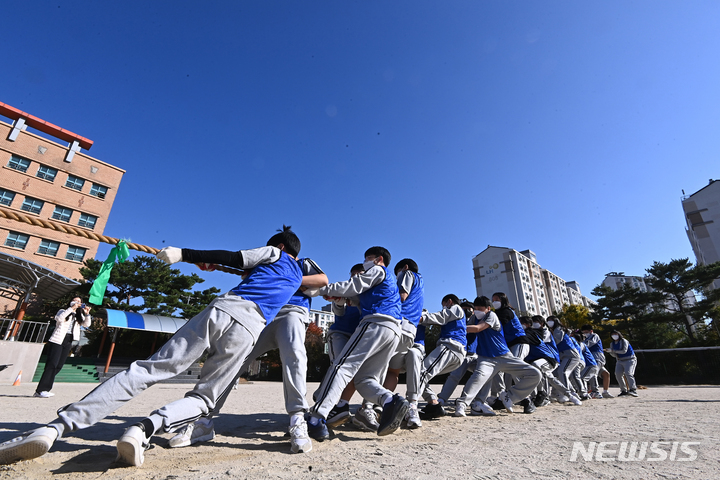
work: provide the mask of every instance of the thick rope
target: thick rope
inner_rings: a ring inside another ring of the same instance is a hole
[[[104,236],[85,229],[77,228],[73,226],[52,221],[29,216],[0,206],[0,217],[34,226],[40,227],[109,244],[117,245],[120,239]],[[156,255],[160,250],[155,248],[125,241],[126,244],[130,249]],[[216,270],[237,275],[243,275],[244,271],[220,265],[216,265]]]

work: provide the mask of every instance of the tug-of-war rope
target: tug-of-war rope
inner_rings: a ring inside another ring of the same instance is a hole
[[[129,249],[135,250],[154,255],[161,251],[155,248],[119,239],[98,234],[88,230],[61,223],[30,216],[5,208],[0,206],[0,217],[34,226],[40,227],[105,243],[113,245],[117,245],[121,242],[125,243]],[[217,270],[237,275],[243,275],[244,271],[220,265],[216,265],[214,270]]]

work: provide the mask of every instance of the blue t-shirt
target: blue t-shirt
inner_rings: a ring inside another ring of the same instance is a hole
[[[315,275],[324,273],[317,265],[315,262],[308,258],[297,259],[297,262],[301,269],[303,276]],[[288,302],[288,304],[302,307],[310,309],[312,299],[304,295],[302,291],[298,289],[293,295]]]
[[[329,328],[329,330],[342,332],[352,334],[356,329],[361,319],[361,316],[359,308],[354,306],[346,306],[344,315],[335,315],[335,321]]]
[[[257,265],[245,279],[237,286],[230,291],[246,300],[257,304],[267,322],[271,322],[283,306],[287,304],[290,299],[300,286],[302,279],[302,272],[296,260],[292,258],[283,251],[279,259],[273,263]]]
[[[406,271],[403,275],[412,275],[413,279],[413,283],[410,291],[405,301],[401,303],[401,315],[416,327],[418,326],[421,319],[424,301],[424,288],[423,279],[420,274],[410,271]],[[402,286],[398,283],[398,287]]]
[[[493,312],[489,312],[484,316],[482,320],[489,324],[489,328],[483,330],[477,334],[477,351],[478,355],[492,358],[504,355],[510,353],[505,339],[502,332],[502,328],[499,320]]]
[[[383,269],[385,274],[383,279],[380,283],[359,295],[360,307],[363,318],[370,315],[377,314],[388,315],[401,321],[401,302],[395,276],[385,266],[376,266]]]
[[[634,351],[632,347],[628,341],[628,348],[625,354],[616,354],[619,359],[629,358],[634,356]],[[612,342],[610,347],[614,350],[618,350],[620,349],[622,344],[622,340],[618,340],[618,342]]]

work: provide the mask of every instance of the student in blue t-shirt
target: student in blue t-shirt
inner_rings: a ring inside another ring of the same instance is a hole
[[[345,298],[360,307],[362,320],[346,346],[330,367],[318,391],[316,403],[312,408],[308,427],[310,436],[320,442],[329,438],[326,419],[339,400],[347,384],[354,379],[356,390],[367,400],[382,406],[383,412],[379,420],[378,436],[388,435],[398,429],[409,407],[409,403],[401,396],[392,393],[381,385],[381,378],[398,344],[401,332],[401,302],[395,276],[387,267],[391,259],[389,251],[382,247],[372,247],[365,252],[364,272],[347,281],[334,283],[313,292],[305,291],[306,294],[323,296],[331,298]]]
[[[187,322],[151,358],[134,362],[128,369],[114,376],[97,387],[81,400],[59,409],[58,418],[47,426],[36,429],[0,446],[0,460],[4,463],[35,458],[47,452],[56,440],[65,433],[88,427],[103,419],[153,384],[173,377],[186,370],[205,352],[209,352],[197,384],[185,397],[156,410],[148,417],[127,429],[117,444],[119,463],[141,466],[152,435],[158,431],[173,432],[212,412],[218,399],[233,387],[237,374],[266,323],[272,321],[301,285],[302,272],[296,258],[300,250],[300,241],[288,226],[272,236],[265,247],[234,252],[220,250],[206,251],[165,247],[156,256],[167,264],[182,262],[201,264],[221,264],[250,272],[237,287],[213,300],[207,308]]]
[[[617,359],[615,373],[621,391],[619,396],[629,396],[638,397],[634,375],[637,363],[637,359],[633,349],[629,342],[625,339],[619,331],[615,330],[611,332],[612,341],[609,347],[606,351]],[[627,379],[627,387],[623,378]]]
[[[430,380],[436,376],[451,372],[459,367],[465,358],[467,341],[466,322],[465,313],[460,305],[461,301],[455,294],[449,294],[443,297],[441,304],[444,310],[434,313],[423,313],[421,324],[426,325],[441,325],[440,334],[436,347],[423,361],[423,367],[420,377],[420,391],[423,397],[428,403],[419,415],[421,419],[434,419],[445,415],[445,410],[439,402],[436,394],[429,385]]]
[[[456,411],[465,409],[467,405],[474,401],[485,403],[484,399],[476,399],[476,397],[491,378],[498,373],[509,373],[515,380],[515,384],[507,389],[498,396],[508,413],[513,413],[513,405],[518,402],[524,402],[525,413],[533,413],[534,407],[528,398],[540,381],[542,375],[538,369],[513,356],[507,346],[498,317],[492,310],[492,304],[489,298],[482,296],[476,298],[473,304],[478,323],[467,327],[467,333],[478,333],[478,358],[475,370],[466,384],[461,395],[456,401]]]

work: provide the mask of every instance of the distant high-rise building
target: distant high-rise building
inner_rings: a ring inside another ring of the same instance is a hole
[[[506,294],[512,306],[531,315],[540,315],[546,317],[560,311],[565,304],[577,304],[592,308],[594,302],[581,294],[575,281],[575,288],[568,288],[567,282],[560,277],[546,269],[541,268],[537,261],[536,254],[530,250],[519,251],[504,247],[489,246],[472,259],[477,295],[491,297],[494,292],[502,292]]]
[[[720,261],[720,181],[710,179],[709,184],[696,192],[682,198],[682,205],[687,225],[686,232],[695,255],[697,264],[704,265]],[[716,279],[712,284],[712,288],[720,288],[720,279]]]

